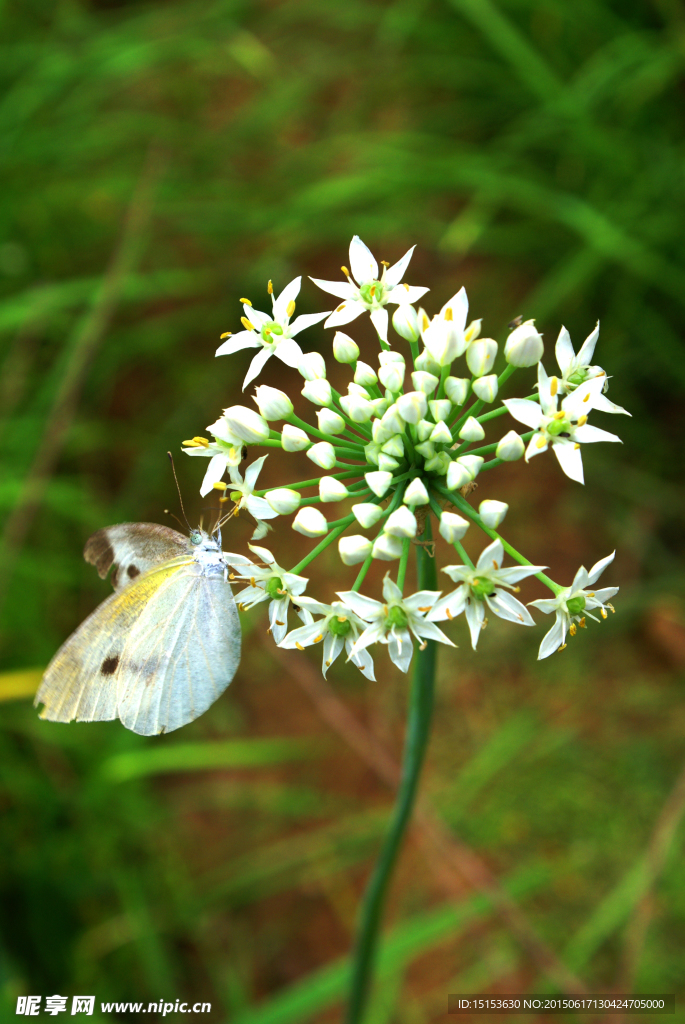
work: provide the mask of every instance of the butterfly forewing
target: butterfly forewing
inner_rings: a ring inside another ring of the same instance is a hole
[[[188,550],[188,539],[173,529],[153,523],[124,523],[99,530],[89,538],[84,549],[84,558],[96,567],[101,578],[105,577],[113,565],[110,581],[115,590],[123,589],[135,579],[155,566],[186,554]]]

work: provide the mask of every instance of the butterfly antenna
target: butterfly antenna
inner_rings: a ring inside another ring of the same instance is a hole
[[[189,525],[183,504],[181,492],[176,472],[172,452],[167,452],[169,458],[172,466],[172,470],[174,477],[178,493],[181,508],[184,520],[189,531],[191,531],[190,523]]]
[[[176,514],[165,508],[164,512],[165,514],[169,514],[171,516],[178,522],[181,527],[181,528],[185,528],[183,523]]]

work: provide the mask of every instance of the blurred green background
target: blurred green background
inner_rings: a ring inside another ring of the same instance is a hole
[[[559,990],[572,971],[592,991],[685,992],[685,874],[682,860],[685,756],[682,467],[685,282],[684,98],[685,12],[676,0],[424,0],[242,3],[9,1],[2,5],[0,131],[0,502],[3,518],[0,570],[0,1007],[9,1021],[21,993],[96,993],[99,1000],[210,1000],[213,1020],[256,1024],[338,1020],[355,909],[390,808],[393,765],[401,748],[406,685],[381,651],[374,685],[339,663],[331,675],[333,694],[318,688],[318,655],[277,658],[259,612],[245,618],[246,654],[231,689],[204,717],[181,732],[151,742],[112,723],[63,726],[39,722],[30,702],[41,667],[108,590],[80,557],[89,533],[125,519],[161,521],[177,503],[166,456],[237,400],[250,354],[213,362],[219,334],[237,328],[242,295],[261,306],[269,277],[277,290],[299,273],[336,278],[354,232],[391,262],[417,242],[409,281],[432,286],[426,305],[432,313],[463,283],[486,333],[502,339],[513,316],[537,317],[551,373],[553,340],[564,322],[577,346],[601,318],[597,361],[613,375],[609,396],[634,414],[600,424],[621,434],[624,446],[591,446],[584,490],[565,479],[550,456],[506,467],[477,494],[510,501],[507,536],[561,582],[617,547],[607,584],[621,584],[616,614],[545,663],[535,662],[540,635],[492,622],[475,656],[460,623],[457,651],[442,651],[435,733],[424,781],[425,808],[400,865],[389,910],[386,951],[370,1019],[376,1024],[445,1020],[447,992]],[[177,456],[190,520],[201,516],[199,465]],[[325,599],[339,564],[333,555],[313,567],[311,590]],[[298,376],[272,361],[259,381],[294,390]],[[305,279],[298,311],[325,309],[324,295]],[[226,546],[243,551],[252,527],[240,519]],[[331,335],[315,327],[301,341],[328,354]],[[281,534],[272,547],[283,556],[302,539]],[[267,483],[287,483],[267,464]],[[349,332],[371,342],[366,326]]]

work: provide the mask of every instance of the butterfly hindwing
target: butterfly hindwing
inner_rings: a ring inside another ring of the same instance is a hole
[[[171,528],[151,523],[124,523],[99,530],[87,540],[84,550],[84,558],[96,567],[101,578],[105,577],[113,565],[110,581],[115,590],[120,590],[153,567],[188,553],[188,539]]]

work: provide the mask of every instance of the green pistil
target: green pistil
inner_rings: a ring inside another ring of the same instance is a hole
[[[493,595],[494,587],[493,582],[485,577],[476,577],[470,584],[471,591],[475,597],[481,600],[487,596]]]
[[[570,615],[578,615],[582,613],[586,606],[586,601],[585,597],[581,595],[570,598],[566,603],[567,609]]]
[[[547,433],[552,436],[558,436],[564,433],[569,433],[571,429],[571,424],[565,419],[555,419],[546,426]]]
[[[278,577],[272,577],[266,582],[265,589],[266,593],[274,600],[279,600],[283,595],[282,591],[284,590],[283,581]]]
[[[328,621],[328,628],[330,633],[335,636],[345,637],[351,631],[351,623],[349,619],[343,616],[337,616],[333,615]]]
[[[282,326],[274,322],[269,322],[262,327],[260,333],[263,340],[269,344],[273,343],[274,339],[271,335],[281,336],[284,332]]]
[[[575,388],[576,387],[585,382],[588,376],[586,371],[583,369],[579,369],[570,375],[568,379],[568,384]]]
[[[398,605],[393,605],[388,610],[386,619],[389,626],[404,629],[406,629],[408,622],[407,613]]]

